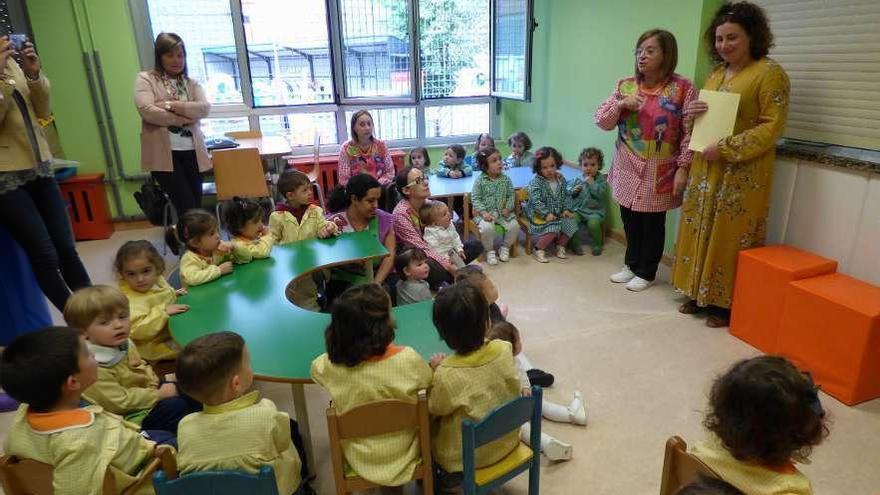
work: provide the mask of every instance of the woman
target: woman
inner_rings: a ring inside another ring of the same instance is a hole
[[[359,173],[366,173],[377,179],[381,186],[381,195],[379,205],[386,210],[390,210],[396,205],[398,198],[394,189],[395,168],[388,148],[385,143],[374,136],[374,124],[371,114],[364,109],[353,113],[350,123],[350,133],[351,139],[342,145],[338,161],[338,184],[345,185],[350,178]]]
[[[338,186],[331,194],[330,203],[340,200],[339,211],[328,218],[336,224],[342,233],[365,231],[371,232],[383,244],[390,254],[374,263],[374,274],[373,281],[383,285],[392,271],[396,249],[396,241],[392,225],[392,218],[390,214],[378,208],[378,203],[381,192],[380,184],[376,179],[364,172],[352,177],[345,186]],[[328,305],[340,294],[353,285],[368,283],[363,264],[352,264],[333,268],[331,272],[331,278],[327,286],[325,294]]]
[[[179,216],[192,208],[201,208],[203,173],[212,167],[199,123],[200,119],[208,115],[210,106],[200,85],[187,75],[185,46],[182,39],[174,33],[159,33],[155,42],[153,70],[139,73],[135,83],[135,102],[142,119],[141,148],[141,163],[143,170],[148,171],[170,198]]]
[[[0,38],[0,67],[4,67],[4,76],[0,82],[0,213],[0,223],[21,246],[28,256],[36,279],[43,293],[58,310],[62,311],[72,290],[91,285],[88,274],[76,250],[66,206],[50,165],[51,153],[43,131],[36,118],[48,118],[50,114],[50,83],[41,70],[41,63],[31,42],[26,41],[21,49],[20,66],[13,57],[15,49],[6,36]]]
[[[423,227],[419,215],[419,210],[430,195],[428,180],[422,171],[410,166],[401,170],[396,176],[396,184],[397,190],[402,198],[394,209],[392,214],[394,231],[398,245],[403,249],[408,248],[418,248],[424,251],[428,258],[429,273],[427,281],[433,290],[437,288],[443,283],[452,283],[454,279],[453,275],[457,269],[446,254],[439,253],[431,249],[423,237]],[[482,243],[475,240],[464,241],[465,263],[469,263],[480,255],[483,251]]]
[[[682,207],[672,282],[690,299],[679,310],[685,314],[710,313],[705,323],[712,328],[728,325],[738,250],[764,245],[776,143],[784,128],[789,104],[789,83],[787,75],[777,63],[766,57],[773,38],[763,9],[747,1],[721,6],[705,34],[707,47],[714,59],[720,63],[705,82],[704,89],[741,94],[733,135],[710,145],[697,155],[691,168],[685,201]],[[688,119],[706,111],[707,103],[696,101],[687,109]]]
[[[619,203],[627,242],[624,268],[610,277],[612,282],[625,284],[630,291],[642,291],[653,284],[664,247],[666,211],[681,205],[680,194],[687,182],[687,170],[693,154],[687,150],[690,137],[690,128],[685,126],[682,117],[684,106],[696,98],[695,88],[690,81],[674,72],[677,62],[677,44],[674,36],[667,31],[655,29],[642,33],[635,46],[635,75],[619,81],[613,93],[596,111],[595,123],[604,130],[618,129],[616,150],[608,180],[612,187],[615,200]]]

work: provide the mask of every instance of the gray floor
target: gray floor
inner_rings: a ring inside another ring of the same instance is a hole
[[[510,306],[510,320],[518,326],[524,338],[524,349],[535,366],[556,374],[556,384],[545,392],[546,398],[566,404],[575,389],[581,390],[587,402],[589,420],[587,428],[544,421],[544,430],[574,445],[574,460],[541,467],[542,494],[658,494],[664,441],[676,433],[692,443],[704,436],[700,424],[707,391],[713,377],[736,360],[756,355],[755,350],[722,330],[705,328],[703,320],[679,314],[676,310],[682,299],[664,282],[641,293],[632,293],[608,281],[608,275],[620,267],[624,247],[610,240],[604,255],[557,260],[543,266],[523,254],[509,263],[486,269],[500,289],[501,299]],[[880,399],[851,408],[822,393],[822,399],[831,419],[831,437],[814,451],[812,464],[800,467],[810,477],[817,494],[876,494],[880,488],[880,469],[876,460],[880,451]],[[95,283],[110,283],[114,280],[110,266],[117,247],[125,240],[145,238],[159,242],[159,229],[120,231],[107,241],[82,242],[78,246]],[[306,386],[319,474],[315,487],[321,495],[334,493],[326,441],[327,435],[323,412],[328,396],[317,386]],[[291,410],[289,386],[262,382],[258,387],[282,409]],[[527,485],[524,475],[505,486],[501,493],[525,494]],[[5,436],[12,413],[0,414],[0,438]]]

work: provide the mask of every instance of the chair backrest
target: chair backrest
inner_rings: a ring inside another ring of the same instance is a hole
[[[429,417],[427,403],[427,392],[420,389],[416,404],[397,400],[383,400],[362,405],[340,415],[332,405],[326,411],[332,464],[337,493],[347,493],[351,491],[362,490],[376,486],[359,478],[346,478],[341,444],[342,440],[369,437],[406,430],[418,430],[422,462],[413,475],[413,479],[423,479],[423,492],[427,495],[433,494],[433,483]]]
[[[51,495],[54,491],[52,482],[53,478],[53,469],[51,465],[30,459],[22,458],[12,455],[7,455],[0,458],[0,482],[6,495]]]
[[[668,439],[666,443],[661,483],[660,495],[674,495],[683,487],[697,480],[698,476],[702,475],[709,478],[721,478],[712,469],[695,456],[687,452],[687,444],[683,439],[677,436],[673,436]]]
[[[278,495],[277,484],[272,466],[264,465],[256,475],[240,471],[208,471],[191,473],[170,481],[163,471],[156,472],[153,478],[153,484],[157,495],[188,495],[197,494],[230,495],[242,494],[255,495]]]
[[[217,195],[219,201],[231,199],[235,196],[254,198],[271,196],[258,150],[254,148],[240,148],[217,151],[212,154]]]
[[[257,130],[251,130],[247,131],[236,131],[226,132],[224,135],[233,139],[253,139],[262,137],[261,131]]]
[[[522,188],[515,190],[515,209],[518,213],[522,214],[524,211],[523,205],[528,201],[529,195],[527,188]]]

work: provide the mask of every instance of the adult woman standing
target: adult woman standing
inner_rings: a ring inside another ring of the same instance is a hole
[[[41,70],[41,63],[32,44],[26,41],[20,51],[21,66],[13,59],[14,47],[5,36],[0,38],[0,62],[4,75],[0,80],[0,213],[0,223],[21,246],[27,255],[40,288],[55,307],[62,311],[71,291],[91,284],[88,274],[76,250],[67,210],[50,164],[51,154],[43,131],[36,118],[48,118],[50,114],[50,83]]]
[[[707,47],[714,59],[720,63],[705,82],[705,89],[741,94],[733,135],[708,146],[697,156],[691,168],[685,201],[682,207],[672,283],[691,299],[679,308],[682,313],[691,314],[707,311],[711,314],[706,323],[710,328],[728,325],[738,250],[762,245],[765,240],[776,142],[784,129],[789,103],[789,80],[784,70],[767,56],[773,37],[762,8],[748,2],[726,3],[717,12],[705,35]],[[696,101],[686,110],[689,118],[708,110],[705,102]]]
[[[685,105],[696,98],[695,88],[690,81],[674,72],[677,62],[677,42],[669,31],[654,29],[644,33],[638,38],[635,51],[635,75],[619,81],[613,93],[596,111],[595,122],[603,130],[619,129],[616,150],[609,177],[615,199],[619,204],[627,242],[624,268],[610,277],[612,282],[625,284],[630,291],[641,291],[653,284],[664,247],[666,211],[681,205],[680,193],[684,188],[692,155],[687,149],[691,130],[684,125],[682,116]]]
[[[185,46],[182,39],[174,33],[160,33],[155,40],[153,70],[139,73],[136,80],[134,99],[142,120],[141,147],[141,167],[150,173],[168,195],[179,215],[190,209],[201,208],[203,173],[212,166],[198,121],[208,115],[210,106],[200,85],[187,75]]]

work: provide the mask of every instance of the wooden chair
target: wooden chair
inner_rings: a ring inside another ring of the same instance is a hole
[[[489,493],[526,470],[529,470],[529,495],[538,495],[539,491],[542,391],[541,387],[533,386],[531,397],[519,397],[496,409],[478,423],[465,419],[462,425],[463,484],[464,495],[477,495]],[[518,441],[516,448],[504,458],[492,465],[482,468],[475,468],[475,454],[476,448],[495,440],[513,431],[519,432],[520,426],[529,421],[531,429],[529,446]]]
[[[288,167],[293,167],[307,175],[310,181],[311,186],[316,189],[317,195],[321,207],[326,213],[326,204],[324,195],[325,185],[324,174],[322,174],[320,163],[320,136],[316,130],[315,137],[315,141],[313,147],[313,160],[311,164],[295,164],[293,161],[295,157],[291,155],[286,156],[282,156],[282,160],[286,160]]]
[[[530,222],[526,216],[524,205],[528,200],[528,190],[524,188],[515,191],[515,206],[518,222],[520,226],[520,230],[525,234],[525,248],[528,255],[532,255],[532,241],[529,226]]]
[[[251,139],[262,138],[262,133],[258,130],[250,130],[246,131],[236,131],[226,132],[224,135],[233,139]]]
[[[660,495],[674,495],[683,487],[697,480],[699,475],[710,478],[721,478],[714,471],[695,456],[687,452],[687,444],[683,439],[677,436],[673,436],[668,439],[666,443],[661,483]]]
[[[360,406],[340,416],[332,405],[326,410],[332,466],[337,495],[379,487],[353,473],[346,473],[345,463],[341,446],[342,440],[368,437],[405,430],[418,429],[421,454],[421,463],[413,473],[413,480],[423,479],[423,494],[434,495],[433,478],[433,465],[431,452],[429,418],[427,404],[427,395],[425,390],[420,390],[416,404],[395,400],[378,401]]]
[[[54,494],[53,481],[53,466],[32,459],[22,458],[12,455],[5,455],[0,460],[0,482],[6,495],[50,495]],[[170,447],[162,445],[156,448],[154,458],[141,471],[132,485],[123,490],[122,495],[134,494],[145,485],[160,468],[172,470],[176,474],[176,466],[173,451]],[[115,478],[112,472],[108,469],[103,480],[102,495],[116,495]]]
[[[221,225],[220,209],[222,202],[237,196],[245,198],[268,198],[274,211],[274,201],[263,167],[258,150],[254,148],[240,148],[236,149],[218,150],[213,153],[213,168],[217,194],[217,205],[215,211],[218,221]]]

